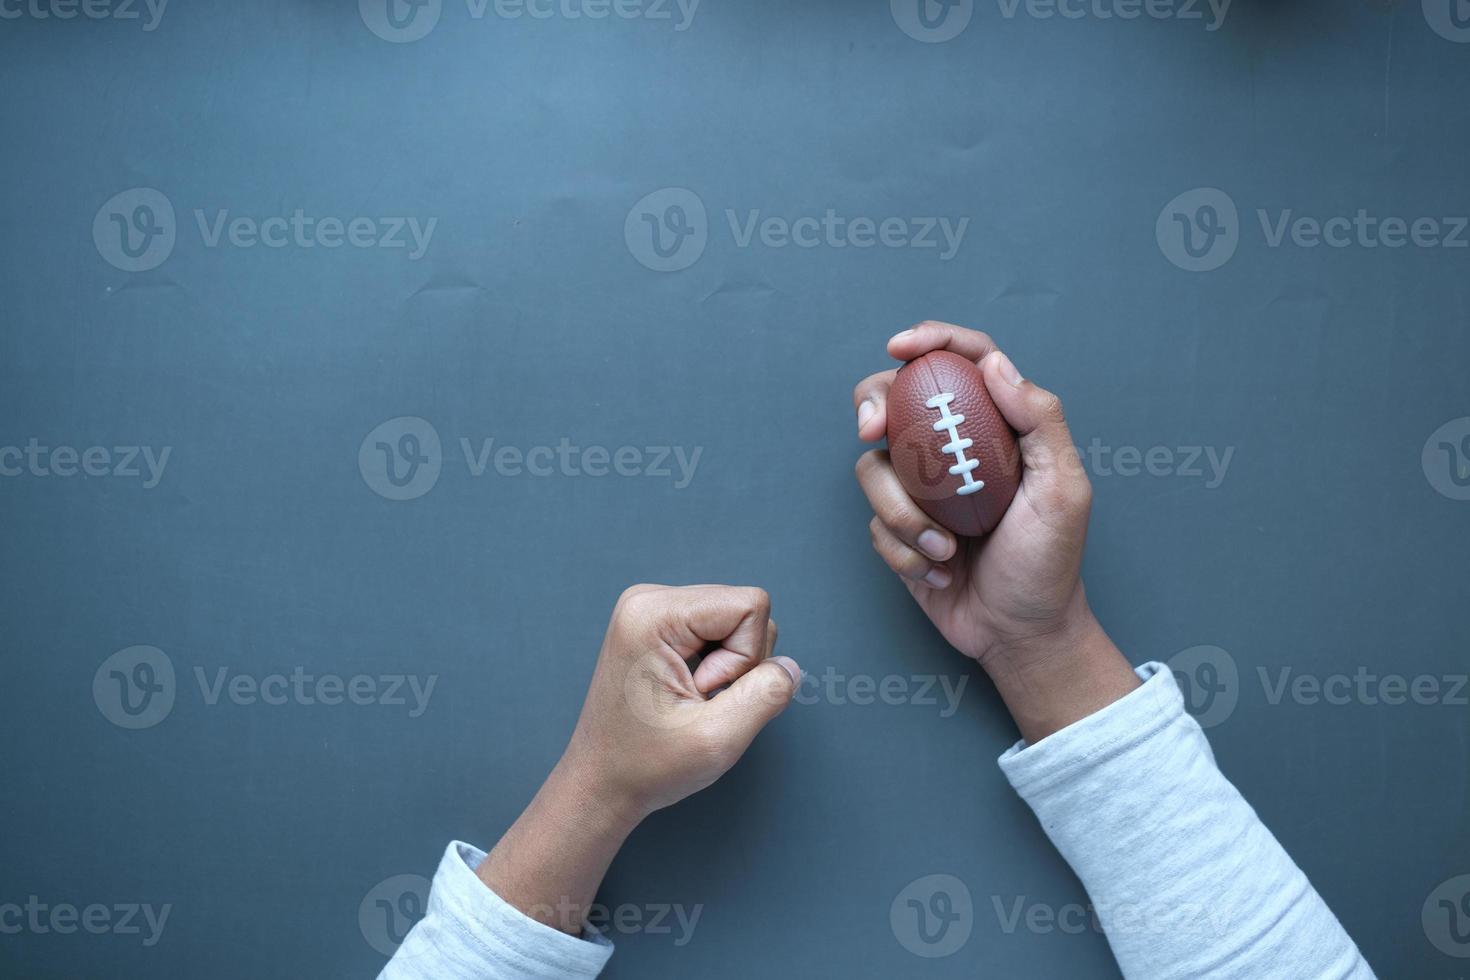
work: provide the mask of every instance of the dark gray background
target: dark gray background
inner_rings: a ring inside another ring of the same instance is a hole
[[[132,21],[0,20],[0,445],[172,446],[164,479],[0,477],[0,609],[6,688],[0,902],[172,904],[161,942],[145,949],[137,935],[0,934],[0,974],[33,977],[370,977],[383,961],[359,928],[358,903],[384,878],[431,873],[451,837],[490,846],[532,795],[570,733],[614,597],[634,581],[759,583],[771,591],[785,651],[815,674],[970,677],[957,714],[918,704],[798,703],[716,787],[646,822],[621,854],[601,894],[607,904],[705,906],[692,940],[621,934],[608,976],[1115,976],[1103,937],[1001,927],[994,905],[1086,903],[1086,895],[993,763],[1016,734],[988,683],[932,631],[869,547],[849,389],[886,364],[884,338],[924,316],[985,327],[1029,376],[1063,394],[1079,444],[1234,450],[1226,477],[1100,473],[1085,576],[1096,611],[1135,663],[1215,645],[1237,666],[1236,709],[1210,731],[1217,756],[1385,977],[1458,977],[1465,965],[1431,943],[1420,913],[1434,888],[1470,869],[1465,790],[1470,709],[1457,704],[1272,703],[1256,672],[1464,677],[1470,504],[1436,491],[1420,451],[1438,426],[1470,414],[1470,250],[1268,247],[1255,211],[1443,217],[1470,213],[1470,47],[1435,33],[1419,3],[1236,1],[1218,32],[1197,21],[1006,18],[991,0],[952,41],[923,44],[901,32],[886,2],[703,2],[685,32],[668,21],[473,18],[454,0],[422,41],[381,41],[350,2],[237,4],[173,1],[153,32]],[[313,215],[437,217],[431,248],[415,262],[401,250],[205,247],[193,210],[266,217],[302,208]],[[726,211],[970,218],[962,250],[737,247]],[[469,476],[458,440],[704,448],[695,479]],[[299,667],[316,674],[437,674],[430,707],[207,704],[193,670],[262,676]],[[665,187],[688,187],[708,206],[709,248],[689,269],[662,274],[640,265],[624,241],[624,220],[640,197]],[[444,440],[443,473],[431,492],[403,503],[375,494],[356,465],[363,437],[397,415],[426,418]],[[1155,239],[1155,220],[1171,197],[1201,186],[1224,189],[1241,211],[1237,254],[1212,273],[1177,269]],[[971,939],[947,959],[911,955],[889,927],[889,904],[910,881],[939,872],[964,880],[976,907]],[[134,732],[110,724],[90,689],[111,653],[142,643],[164,650],[178,675],[177,703],[161,724]],[[93,245],[92,222],[113,194],[155,188],[177,209],[177,246],[156,270],[120,271]]]

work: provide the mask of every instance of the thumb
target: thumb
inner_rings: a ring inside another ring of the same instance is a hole
[[[1039,492],[1039,500],[1045,509],[1071,509],[1090,498],[1090,483],[1066,421],[1061,400],[1054,394],[1023,378],[1008,357],[1000,351],[993,351],[979,363],[989,394],[1007,423],[1018,433],[1026,485]]]
[[[707,704],[706,710],[721,732],[743,752],[763,727],[785,710],[797,690],[802,674],[796,662],[789,657],[779,656],[767,659],[743,674]]]

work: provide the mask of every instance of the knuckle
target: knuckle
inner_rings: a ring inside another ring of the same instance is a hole
[[[764,668],[768,675],[762,695],[762,704],[768,709],[768,713],[779,714],[789,706],[797,690],[797,686],[787,673],[785,668],[776,663]]]
[[[858,457],[855,464],[855,473],[860,481],[864,480],[879,469],[881,465],[880,450],[869,450]]]
[[[746,599],[749,609],[760,616],[768,618],[771,605],[771,600],[769,594],[763,587],[749,587],[746,591]]]
[[[902,577],[914,580],[921,580],[927,575],[931,568],[930,560],[910,551],[895,569]]]
[[[744,694],[749,706],[763,708],[780,708],[789,702],[795,690],[791,677],[782,665],[772,662],[765,662],[752,669],[754,683],[750,684]]]
[[[961,327],[951,328],[956,333],[968,334],[971,338],[987,347],[992,348],[996,346],[992,338],[987,332],[970,328]]]
[[[1068,513],[1085,512],[1090,509],[1092,494],[1091,483],[1085,477],[1080,479],[1064,479],[1054,482],[1048,489],[1046,495],[1048,506],[1055,511]]]
[[[854,405],[859,404],[865,400],[871,400],[875,402],[881,402],[885,396],[888,385],[886,384],[888,372],[881,372],[869,376],[860,381],[854,388],[853,393]]]
[[[891,505],[888,516],[888,523],[903,540],[909,543],[915,543],[919,535],[931,526],[928,520],[918,508],[905,501],[898,501]]]
[[[1054,510],[1060,505],[1068,501],[1071,495],[1068,480],[1058,478],[1054,475],[1050,475],[1044,482],[1040,488],[1042,497],[1049,508]]]
[[[653,588],[647,585],[635,585],[625,590],[620,596],[615,609],[615,616],[622,622],[640,621],[651,615],[657,602]]]
[[[1093,495],[1093,491],[1090,481],[1084,477],[1074,482],[1071,492],[1070,503],[1074,509],[1082,511],[1090,511]]]
[[[909,544],[913,544],[920,533],[933,525],[906,494],[883,494],[871,503],[876,515],[870,523],[870,528],[875,535],[882,535],[880,528],[887,530],[889,535]]]
[[[879,551],[891,570],[905,578],[921,579],[929,572],[930,562],[926,558],[904,545],[893,542],[885,542]]]
[[[879,517],[892,536],[907,544],[912,545],[920,532],[928,526],[920,512],[905,500],[886,500],[874,507]]]
[[[1065,422],[1065,410],[1061,398],[1055,393],[1047,392],[1043,404],[1042,409],[1046,417],[1056,422]]]

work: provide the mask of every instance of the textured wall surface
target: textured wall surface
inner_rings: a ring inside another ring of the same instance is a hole
[[[641,827],[602,888],[618,948],[608,976],[1076,977],[1117,975],[1082,889],[993,764],[1016,734],[985,677],[943,644],[869,547],[849,388],[887,363],[885,337],[925,316],[988,329],[1026,374],[1062,394],[1097,492],[1085,577],[1097,613],[1133,661],[1171,660],[1224,768],[1315,882],[1383,977],[1458,978],[1470,956],[1470,832],[1467,827],[1470,486],[1470,4],[1463,0],[891,0],[618,0],[290,0],[274,3],[0,0],[0,731],[0,974],[21,977],[371,977],[421,906],[424,881],[451,837],[489,845],[527,802],[570,733],[614,597],[633,581],[755,583],[770,589],[785,651],[809,671],[800,699],[721,783]],[[903,917],[912,896],[933,909],[967,909],[937,940]]]

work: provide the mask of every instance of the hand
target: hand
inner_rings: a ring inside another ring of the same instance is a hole
[[[1027,738],[1097,701],[1075,683],[1084,677],[1103,684],[1104,705],[1137,685],[1130,670],[1126,679],[1116,670],[1122,660],[1092,616],[1079,575],[1091,503],[1091,485],[1073,443],[1058,397],[1026,380],[986,334],[949,324],[925,322],[890,339],[887,353],[903,362],[943,348],[975,361],[1001,414],[1019,436],[1023,472],[1017,495],[994,532],[984,538],[958,538],[928,517],[902,488],[885,450],[868,451],[857,462],[857,477],[876,514],[869,525],[875,549],[902,579],[928,617],[955,648],[980,662],[997,684]],[[896,373],[894,369],[865,378],[854,390],[860,437],[868,442],[883,439],[887,423],[886,399]],[[1018,702],[1043,687],[1050,703]],[[1063,681],[1075,688],[1064,695],[1055,685]],[[1098,665],[1106,667],[1103,678],[1090,676]]]
[[[532,918],[574,935],[580,933],[588,907],[610,863],[627,836],[646,815],[712,784],[738,760],[758,732],[788,705],[802,676],[794,660],[770,656],[777,637],[767,594],[761,589],[706,585],[683,588],[641,585],[625,590],[614,610],[579,721],[566,751],[532,803],[480,865],[477,876],[507,902]]]
[[[615,607],[585,704],[566,756],[580,767],[600,773],[611,800],[639,818],[712,784],[738,760],[760,730],[787,707],[801,678],[799,667],[788,657],[770,657],[778,636],[767,595],[762,589],[707,585],[679,588],[640,584],[625,591]]]
[[[930,619],[959,651],[984,663],[1021,653],[1037,639],[1065,630],[1087,610],[1079,575],[1090,507],[1091,485],[1073,446],[1059,398],[1023,378],[985,333],[928,321],[891,339],[888,354],[905,362],[934,350],[950,350],[978,363],[989,393],[1007,422],[1018,432],[1023,464],[1022,482],[1013,503],[993,533],[983,538],[958,538],[928,517],[901,487],[886,450],[867,451],[857,462],[858,479],[875,512],[870,526],[875,549],[902,578]],[[861,439],[874,442],[886,436],[887,395],[897,371],[891,370],[864,379],[854,390]]]

